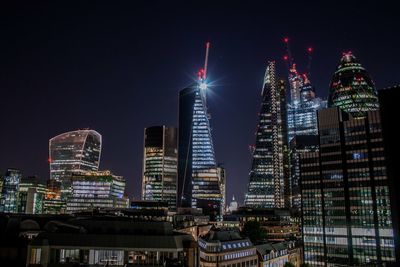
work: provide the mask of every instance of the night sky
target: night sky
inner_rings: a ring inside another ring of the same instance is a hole
[[[279,76],[287,77],[282,58],[285,52],[282,40],[285,36],[290,37],[293,56],[302,71],[307,64],[306,48],[311,45],[315,50],[312,63],[311,78],[319,96],[327,97],[329,82],[343,51],[351,50],[369,72],[379,89],[397,84],[400,80],[400,24],[395,3],[356,1],[317,1],[321,3],[280,1],[276,5],[269,1],[238,1],[220,2],[194,1],[190,4],[127,1],[79,1],[54,4],[38,1],[11,3],[16,1],[4,1],[0,6],[0,77],[1,109],[0,170],[3,174],[8,167],[21,168],[25,175],[39,175],[44,180],[49,178],[48,159],[48,139],[66,131],[87,128],[95,129],[104,136],[100,169],[108,169],[127,178],[127,193],[139,198],[140,192],[144,127],[156,125],[177,125],[178,91],[191,83],[204,60],[204,43],[211,41],[208,78],[214,82],[208,100],[217,161],[225,164],[227,171],[227,197],[229,202],[233,193],[242,202],[246,190],[251,157],[248,146],[254,143],[262,82],[267,60],[276,60],[279,65]]]

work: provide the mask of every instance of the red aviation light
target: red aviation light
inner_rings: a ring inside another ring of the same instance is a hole
[[[288,56],[286,55],[282,58],[286,61],[288,60]]]
[[[313,52],[313,48],[312,47],[308,47],[307,51],[310,53],[312,53]]]
[[[288,43],[289,39],[290,38],[286,37],[283,39],[285,43]]]

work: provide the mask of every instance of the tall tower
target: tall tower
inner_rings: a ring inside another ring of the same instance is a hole
[[[102,141],[101,135],[97,132],[93,130],[78,130],[76,131],[66,132],[50,139],[49,144],[50,179],[53,186],[57,185],[61,186],[60,190],[61,194],[61,201],[65,201],[71,193],[71,175],[85,171],[97,171],[99,167]]]
[[[283,80],[276,81],[275,61],[270,61],[267,66],[262,91],[262,102],[256,136],[256,142],[253,154],[252,166],[249,177],[248,190],[245,199],[245,206],[280,208],[285,206],[285,193],[288,176],[287,169],[287,148],[286,115],[285,84]]]
[[[382,128],[381,117],[378,111],[370,111],[365,113],[365,117],[361,119],[350,116],[336,107],[318,111],[319,145],[319,151],[300,153],[300,165],[302,204],[303,237],[305,262],[317,266],[386,266],[384,262],[395,262],[395,237],[393,231],[393,222],[396,218],[391,216],[390,179],[388,175],[387,163],[389,159],[385,158],[385,147]]]
[[[143,165],[142,186],[142,200],[149,200],[164,201],[168,202],[168,207],[172,210],[176,210],[177,178],[177,163],[178,159],[177,146],[177,130],[175,127],[159,126],[145,128]]]
[[[330,92],[328,102],[328,107],[339,107],[344,111],[351,114],[354,117],[361,117],[365,116],[366,112],[376,110],[379,108],[377,93],[374,83],[365,69],[351,52],[344,53],[330,83]]]
[[[203,208],[204,213],[220,213],[222,197],[220,186],[220,179],[215,157],[208,111],[207,113],[206,96],[207,92],[206,69],[207,63],[205,67],[199,71],[198,81],[190,86],[179,92],[179,119],[178,142],[178,206],[183,207],[190,207]],[[208,55],[208,49],[209,45],[207,42],[207,50],[206,55]]]
[[[71,172],[82,171],[97,171],[99,167],[102,139],[101,135],[97,132],[93,130],[78,130],[76,131],[66,132],[50,139],[49,142],[50,178],[62,182],[64,178],[69,177]]]

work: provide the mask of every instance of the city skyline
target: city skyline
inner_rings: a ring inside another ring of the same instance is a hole
[[[247,182],[251,156],[248,150],[248,145],[254,144],[254,133],[260,101],[259,96],[265,63],[269,60],[276,60],[279,67],[279,75],[285,76],[284,65],[282,57],[285,53],[281,38],[288,36],[293,40],[292,45],[297,62],[304,67],[306,60],[305,48],[311,44],[316,48],[310,75],[318,95],[327,98],[331,79],[342,53],[351,49],[372,77],[378,90],[396,84],[400,55],[394,49],[400,45],[400,38],[395,30],[396,20],[394,11],[390,7],[376,8],[370,2],[362,6],[349,3],[347,9],[360,8],[351,18],[340,14],[346,7],[333,7],[330,11],[318,5],[316,9],[327,16],[319,20],[321,26],[310,26],[315,16],[305,17],[301,15],[300,29],[292,29],[289,22],[268,25],[277,15],[267,18],[263,12],[250,8],[241,13],[240,6],[234,4],[227,8],[226,21],[222,22],[217,17],[225,6],[216,4],[215,9],[211,10],[207,21],[197,21],[205,7],[198,9],[192,17],[183,13],[179,19],[173,19],[180,14],[171,7],[161,5],[154,11],[147,7],[139,7],[132,5],[112,7],[109,11],[107,5],[101,5],[90,13],[75,11],[73,21],[67,13],[72,10],[61,11],[60,6],[36,7],[34,13],[19,7],[21,21],[12,26],[14,20],[8,17],[2,18],[9,27],[6,33],[4,46],[11,51],[1,62],[0,86],[5,94],[2,121],[8,130],[3,131],[2,154],[0,158],[0,169],[3,174],[8,167],[22,169],[25,176],[38,174],[43,181],[48,179],[47,146],[49,138],[61,133],[88,127],[102,133],[104,144],[100,169],[110,169],[127,180],[127,194],[140,198],[143,128],[155,125],[177,125],[177,112],[178,92],[190,83],[198,68],[202,65],[204,41],[211,41],[210,64],[210,78],[215,84],[208,99],[209,110],[212,115],[213,138],[218,162],[223,162],[227,170],[227,200],[233,195],[242,203]],[[142,23],[149,14],[159,18],[144,30],[136,30],[134,25]],[[377,21],[369,23],[365,10],[369,9],[377,12]],[[336,35],[328,31],[321,32],[322,27],[333,30],[341,25],[349,27]],[[287,7],[286,14],[295,15],[295,8]],[[310,6],[302,4],[298,12],[307,11]],[[30,130],[30,138],[23,138],[22,134]],[[188,25],[176,27],[189,18]],[[279,10],[280,6],[260,6]],[[12,45],[13,36],[17,41],[17,46]],[[164,20],[170,25],[159,25]],[[254,15],[252,22],[246,21]],[[15,63],[17,71],[13,72]],[[193,31],[188,31],[192,25]]]

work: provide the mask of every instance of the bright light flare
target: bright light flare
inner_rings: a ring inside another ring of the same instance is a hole
[[[205,82],[201,82],[199,86],[200,89],[203,90],[207,90],[208,87],[206,83]]]

